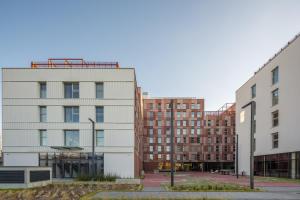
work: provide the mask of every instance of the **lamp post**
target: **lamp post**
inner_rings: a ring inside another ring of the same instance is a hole
[[[235,156],[236,160],[235,158],[236,162],[236,177],[238,180],[239,176],[239,169],[238,156],[239,156],[238,153],[238,141],[239,143],[238,137],[239,139],[238,134],[236,134],[236,155]]]
[[[90,118],[87,119],[92,123],[92,173],[94,179],[95,177],[96,172],[95,163],[95,121]]]
[[[250,130],[250,188],[253,189],[254,189],[254,163],[253,148],[254,134],[253,129],[254,113],[254,107],[255,101],[252,101],[242,107],[242,109],[244,109],[249,106],[250,106],[251,111],[251,115]]]
[[[174,160],[173,156],[174,148],[174,140],[173,142],[174,136],[174,110],[173,99],[171,99],[171,104],[170,102],[171,110],[171,145],[170,154],[171,170],[171,187],[175,186],[174,185]]]

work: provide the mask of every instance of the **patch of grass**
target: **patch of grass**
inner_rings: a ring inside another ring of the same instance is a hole
[[[273,177],[269,177],[255,176],[255,180],[269,182],[279,182],[294,183],[299,183],[300,185],[300,179],[283,178]]]
[[[255,189],[253,190],[246,186],[237,185],[237,184],[217,183],[201,183],[199,184],[193,183],[191,184],[178,184],[172,187],[169,185],[166,186],[166,189],[170,191],[190,192],[234,192],[243,192],[256,191],[260,191],[259,189]]]

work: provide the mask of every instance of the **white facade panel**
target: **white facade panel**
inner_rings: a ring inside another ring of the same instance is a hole
[[[39,166],[39,160],[38,153],[4,153],[3,156],[4,156],[3,158],[4,166]]]
[[[107,174],[112,174],[125,178],[133,178],[134,176],[134,154],[132,153],[105,153],[104,156],[104,173]]]

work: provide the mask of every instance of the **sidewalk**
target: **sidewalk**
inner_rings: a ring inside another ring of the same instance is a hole
[[[188,199],[205,197],[210,198],[230,199],[235,200],[268,200],[300,200],[300,192],[175,192],[153,191],[143,191],[141,192],[101,192],[96,194],[92,199],[102,198],[107,199],[111,198],[114,199],[132,199],[155,198],[161,199],[166,198],[170,198],[174,199],[175,198],[181,199],[190,198]]]

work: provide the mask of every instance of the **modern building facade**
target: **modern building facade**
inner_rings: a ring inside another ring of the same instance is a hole
[[[254,134],[254,171],[255,175],[285,177],[300,178],[300,148],[299,119],[300,108],[298,104],[300,101],[300,93],[299,91],[300,81],[299,77],[300,73],[300,59],[299,55],[300,49],[300,37],[298,35],[283,48],[261,68],[243,85],[236,91],[236,108],[237,112],[236,119],[236,127],[239,138],[238,158],[239,168],[239,173],[245,172],[248,176],[250,172],[250,163],[249,159],[250,151],[250,107],[242,109],[243,106],[251,101],[255,101],[253,126]]]
[[[32,63],[31,68],[2,68],[3,104],[3,158],[4,166],[53,166],[53,177],[75,177],[81,174],[91,174],[92,166],[92,156],[93,132],[91,120],[95,121],[95,166],[98,173],[113,174],[123,177],[138,177],[142,169],[142,137],[143,133],[142,102],[141,91],[136,82],[135,72],[134,68],[120,68],[118,63],[106,63],[86,62],[81,59],[50,59],[46,62]]]
[[[144,171],[166,170],[170,169],[171,131],[171,102],[173,99],[173,108],[174,152],[173,157],[176,163],[176,170],[215,170],[227,168],[232,168],[234,165],[234,133],[235,116],[234,105],[222,111],[209,112],[205,112],[204,107],[204,99],[190,98],[151,98],[145,94],[143,101],[144,101]]]

